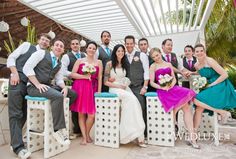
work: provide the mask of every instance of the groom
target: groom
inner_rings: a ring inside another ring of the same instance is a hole
[[[130,35],[129,35],[125,37],[124,42],[125,40],[125,45],[127,50],[126,55],[128,59],[130,66],[129,72],[131,84],[130,83],[130,87],[132,91],[139,101],[141,105],[142,109],[143,118],[146,126],[147,122],[146,111],[146,100],[144,95],[147,91],[149,78],[149,62],[148,57],[145,53],[139,52],[134,50],[135,43],[135,39],[134,36]],[[145,133],[144,131],[145,138],[147,135],[147,130],[145,127]]]

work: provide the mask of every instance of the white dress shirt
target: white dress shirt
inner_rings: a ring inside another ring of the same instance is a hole
[[[70,60],[68,54],[64,54],[62,57],[61,62],[62,62],[62,66],[63,74],[65,77],[69,77],[69,76],[71,73],[72,72],[68,70],[68,67],[70,63]],[[71,51],[73,55],[77,58],[76,56],[76,52],[72,51]]]
[[[35,76],[34,68],[37,66],[40,61],[42,61],[46,53],[46,51],[44,50],[39,50],[37,51],[33,54],[31,56],[27,61],[24,66],[23,68],[23,72],[27,77],[30,76]],[[64,84],[63,75],[63,71],[64,70],[60,69],[55,76],[55,78],[54,78],[57,85]],[[53,52],[51,50],[50,54],[52,59],[53,56],[55,56]]]
[[[31,44],[29,42],[25,42],[23,43],[15,50],[10,54],[7,60],[7,66],[8,68],[14,66],[16,66],[16,61],[19,56],[25,54],[29,49]],[[40,50],[42,49],[38,46],[40,45],[36,45],[36,50]]]
[[[148,57],[145,53],[141,52],[140,54],[140,58],[144,71],[144,80],[149,80],[149,61]],[[133,49],[132,53],[130,53],[126,52],[126,54],[130,64],[131,64],[134,57],[136,51],[134,50]]]

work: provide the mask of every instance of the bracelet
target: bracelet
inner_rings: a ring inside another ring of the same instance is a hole
[[[147,90],[149,88],[147,86],[143,86],[143,88]]]
[[[15,73],[11,73],[10,76],[12,77],[16,75]]]

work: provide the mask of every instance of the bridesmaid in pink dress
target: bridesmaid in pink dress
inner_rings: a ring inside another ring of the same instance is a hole
[[[161,101],[163,107],[166,112],[174,111],[174,117],[175,117],[178,110],[182,109],[184,113],[184,121],[190,135],[190,139],[189,143],[191,144],[193,148],[200,149],[199,145],[197,145],[196,140],[194,135],[193,124],[193,117],[189,103],[189,101],[193,100],[195,96],[195,92],[189,89],[182,87],[177,86],[175,85],[176,81],[174,74],[174,72],[171,64],[162,60],[162,57],[160,49],[156,48],[152,48],[150,52],[150,55],[154,62],[150,67],[150,84],[152,87],[157,89],[157,93],[160,101]],[[160,75],[165,75],[167,74],[173,78],[172,82],[170,86],[166,86],[164,87],[160,86],[159,79]]]
[[[76,80],[73,82],[72,89],[77,92],[77,98],[75,102],[71,105],[70,109],[75,112],[79,112],[79,123],[83,138],[81,143],[82,145],[86,145],[86,143],[90,143],[93,141],[92,140],[89,134],[92,127],[94,123],[95,111],[96,113],[95,104],[94,93],[97,92],[101,92],[102,74],[102,62],[99,60],[95,59],[95,53],[97,48],[97,44],[95,42],[91,41],[92,42],[88,42],[86,49],[87,55],[88,56],[82,59],[78,59],[74,65],[71,77]],[[96,71],[92,74],[86,74],[82,71],[83,67],[87,64],[93,65]]]

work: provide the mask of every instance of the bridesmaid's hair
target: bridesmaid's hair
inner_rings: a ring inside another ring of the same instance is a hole
[[[150,52],[150,57],[152,57],[153,52],[159,52],[161,55],[161,50],[159,48],[155,47],[151,49]]]
[[[97,45],[95,41],[89,41],[86,46],[86,50],[90,44],[96,45],[95,46],[97,50]]]
[[[204,51],[205,49],[205,48],[203,44],[199,43],[200,44],[196,44],[194,48],[195,49],[198,47],[202,47]]]
[[[194,49],[192,45],[187,45],[184,47],[184,51],[186,48],[190,48],[192,51],[193,53],[194,51]]]
[[[111,58],[112,66],[115,72],[117,71],[115,70],[117,65],[118,65],[117,55],[116,54],[117,50],[121,47],[124,51],[124,55],[122,59],[121,60],[121,66],[123,70],[126,70],[126,74],[128,74],[128,60],[125,54],[125,47],[121,44],[117,44],[113,49],[111,56]]]

